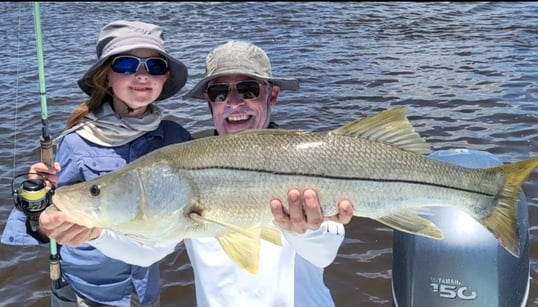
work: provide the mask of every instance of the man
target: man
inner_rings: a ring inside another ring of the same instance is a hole
[[[242,270],[230,260],[214,238],[196,239],[185,240],[185,245],[194,270],[197,302],[199,306],[335,306],[329,291],[323,281],[323,270],[333,261],[344,238],[344,228],[342,224],[350,221],[352,213],[351,204],[346,201],[340,202],[340,215],[335,218],[338,222],[324,220],[313,190],[306,190],[304,196],[305,205],[304,210],[300,200],[300,192],[291,190],[289,202],[289,215],[285,213],[280,201],[271,201],[271,208],[276,221],[283,231],[285,244],[281,247],[263,241],[261,249],[260,270],[255,276]],[[212,50],[206,58],[206,76],[185,96],[206,100],[212,115],[215,128],[212,134],[217,135],[231,134],[249,129],[275,128],[278,126],[270,118],[271,110],[276,104],[281,90],[296,90],[300,87],[296,79],[273,77],[270,60],[262,49],[250,43],[241,41],[230,41]]]

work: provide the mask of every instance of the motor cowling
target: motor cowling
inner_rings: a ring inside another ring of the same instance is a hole
[[[509,307],[526,306],[529,292],[530,280],[528,217],[528,206],[525,196],[521,195],[519,208],[520,258],[513,256],[500,245],[497,240],[486,228],[463,212],[453,208],[433,208],[434,215],[427,217],[443,231],[445,238],[441,240],[435,240],[394,230],[393,242],[392,287],[393,307],[421,307],[425,306],[446,307],[460,306],[485,307]],[[447,150],[434,153],[431,157],[467,167],[478,168],[497,166],[502,164],[496,157],[486,152],[472,151]]]

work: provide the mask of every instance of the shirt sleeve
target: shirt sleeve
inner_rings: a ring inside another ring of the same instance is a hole
[[[9,216],[3,233],[0,242],[4,244],[11,245],[37,245],[48,246],[48,242],[43,242],[39,241],[33,236],[28,233],[27,224],[27,218],[25,214],[17,209],[13,208]]]
[[[127,263],[143,267],[149,266],[159,261],[169,254],[175,251],[176,244],[171,244],[161,245],[154,247],[144,246],[130,240],[124,236],[115,232],[103,228],[99,237],[87,243],[97,249],[102,253],[107,256]]]
[[[332,221],[324,221],[318,230],[308,230],[303,234],[282,230],[283,235],[300,256],[307,260],[319,268],[323,268],[331,264],[336,257],[339,248],[343,241],[345,234],[345,228],[342,224]]]

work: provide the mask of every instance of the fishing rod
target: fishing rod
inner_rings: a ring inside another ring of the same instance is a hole
[[[41,27],[41,21],[40,6],[39,2],[34,2],[34,22],[36,38],[36,46],[38,62],[39,88],[41,109],[42,134],[40,139],[41,149],[41,161],[50,167],[54,167],[54,157],[52,140],[49,133],[47,106],[44,63],[43,49]],[[61,275],[59,257],[57,250],[57,245],[55,239],[50,239],[50,254],[49,258],[50,264],[50,277],[55,287],[59,289]]]
[[[39,216],[51,203],[52,194],[54,193],[54,187],[47,191],[46,178],[37,174],[30,178],[27,174],[22,174],[15,177],[12,182],[12,190],[16,208],[23,212],[27,217],[27,222],[32,230],[36,232],[39,222]],[[49,133],[46,95],[44,62],[41,29],[40,7],[39,2],[33,2],[34,14],[34,22],[36,38],[37,55],[38,63],[39,88],[41,109],[42,134],[40,139],[41,147],[41,161],[50,167],[54,167],[54,162],[53,143]],[[50,239],[50,277],[54,286],[58,289],[61,285],[61,275],[59,257],[57,250],[57,244],[54,239]],[[29,177],[21,183],[18,189],[15,186],[16,179],[23,176]]]

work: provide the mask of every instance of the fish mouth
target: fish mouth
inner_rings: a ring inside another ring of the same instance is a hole
[[[52,205],[56,207],[56,209],[64,213],[67,217],[67,221],[88,227],[92,227],[96,225],[89,224],[85,222],[85,218],[83,214],[78,212],[75,210],[70,210],[66,204],[68,203],[68,198],[62,197],[61,194],[55,193],[52,197]]]

